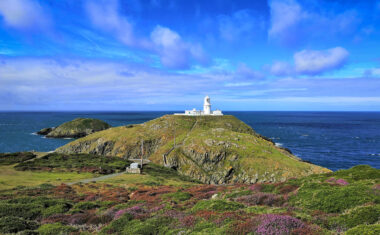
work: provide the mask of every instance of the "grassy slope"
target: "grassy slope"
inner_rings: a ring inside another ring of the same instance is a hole
[[[114,143],[112,150],[109,154],[115,156],[138,155],[140,151],[140,143],[142,139],[146,143],[154,143],[155,147],[149,154],[149,159],[158,164],[163,165],[163,154],[168,152],[174,146],[174,134],[176,137],[177,148],[168,156],[181,164],[179,171],[185,175],[204,174],[206,178],[209,172],[227,172],[229,168],[233,167],[241,177],[250,176],[258,174],[262,179],[265,174],[265,180],[283,180],[287,178],[317,173],[330,172],[324,168],[300,161],[294,156],[282,149],[278,148],[272,143],[262,138],[247,125],[233,116],[228,115],[216,117],[199,117],[167,115],[139,125],[117,127],[95,133],[72,142],[58,149],[58,151],[69,151],[86,142],[90,143],[90,147],[80,151],[87,153],[97,148],[99,141],[110,141]],[[203,168],[207,165],[196,165],[200,162],[184,152],[194,151],[198,154],[213,153],[217,154],[225,152],[228,156],[215,168]],[[228,144],[207,144],[208,140],[227,143]]]
[[[13,165],[8,166],[0,166],[0,190],[9,189],[19,186],[36,186],[44,183],[48,183],[56,185],[63,183],[65,183],[82,179],[90,178],[94,176],[94,174],[86,173],[77,174],[79,173],[60,172],[41,172],[23,171],[19,171],[15,170]]]

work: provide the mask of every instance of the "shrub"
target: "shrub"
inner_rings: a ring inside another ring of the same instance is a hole
[[[273,184],[261,184],[261,188],[260,191],[263,192],[271,193],[272,192],[275,190],[275,185]]]
[[[330,213],[338,213],[351,208],[370,202],[374,202],[376,199],[369,186],[358,184],[353,184],[341,187],[326,185],[315,183],[305,183],[305,185],[301,187],[296,195],[291,197],[291,204],[296,205],[310,209],[319,210]]]
[[[36,157],[36,155],[30,152],[19,152],[15,153],[0,153],[0,165],[11,165],[16,163],[20,163],[34,158]]]
[[[124,228],[128,223],[130,221],[133,219],[133,216],[127,213],[125,213],[118,219],[113,221],[108,225],[103,228],[100,233],[101,234],[122,234],[122,232]]]
[[[41,215],[42,209],[43,209],[41,205],[35,204],[17,204],[5,203],[1,203],[0,206],[0,217],[11,216],[20,217],[26,219],[31,219],[31,220],[35,219],[39,216]]]
[[[223,200],[200,200],[202,201],[198,201],[192,209],[192,211],[196,212],[197,211],[203,210],[222,211],[231,211],[240,209],[244,207],[245,206],[239,203]]]
[[[274,205],[281,206],[284,202],[284,200],[282,196],[269,193],[264,193],[260,192],[252,195],[243,196],[238,198],[236,198],[236,201],[249,205],[266,205],[270,206]]]
[[[377,222],[379,220],[380,216],[380,205],[375,205],[377,206],[368,206],[356,208],[351,211],[348,213],[331,219],[330,222],[330,226],[335,227],[340,227],[342,226],[347,228],[351,228],[361,224],[373,224]]]
[[[133,220],[131,221],[124,227],[123,234],[140,234],[144,235],[157,234],[164,234],[168,230],[167,225],[170,224],[171,220],[170,218],[164,217],[153,217],[155,218],[151,218],[144,221],[137,220]]]
[[[67,169],[73,169],[81,171],[88,172],[103,174],[108,174],[116,171],[123,170],[131,163],[129,161],[116,157],[108,157],[100,156],[89,154],[70,154],[52,153],[40,158],[33,160],[35,161],[22,162],[15,166],[15,170],[49,170],[54,169],[58,170]]]
[[[305,227],[304,223],[301,221],[297,219],[290,216],[283,215],[267,214],[269,215],[264,215],[260,218],[262,219],[261,224],[257,227],[256,232],[258,234],[262,235],[266,235],[291,234],[292,230],[303,228]]]
[[[74,228],[74,227],[62,225],[61,223],[56,223],[52,224],[45,224],[38,228],[37,231],[42,235],[51,235],[70,234],[70,233],[78,231],[78,229]]]
[[[250,190],[242,190],[244,191],[239,191],[231,193],[226,195],[225,198],[234,198],[242,196],[251,195],[252,193],[252,191]]]
[[[380,234],[380,224],[377,224],[373,225],[360,225],[349,230],[344,234],[348,235],[376,235]]]
[[[172,200],[172,201],[179,202],[185,201],[191,198],[192,196],[193,195],[187,192],[183,192],[179,191],[178,192],[170,193],[164,195],[163,198],[168,198]]]
[[[51,206],[43,210],[42,213],[43,217],[45,218],[51,215],[64,213],[70,210],[71,206],[70,204],[66,203],[62,203],[60,204],[56,204],[58,205]]]
[[[84,210],[89,210],[94,209],[100,207],[98,203],[89,201],[82,201],[84,202],[80,202],[76,204],[75,204],[72,210],[74,212],[76,212]]]
[[[9,216],[5,216],[0,218],[0,233],[17,233],[17,232],[29,229],[36,229],[38,226],[36,222],[30,221],[24,219],[19,217]]]
[[[373,168],[367,165],[358,165],[346,170],[339,170],[333,173],[332,176],[348,179],[351,179],[357,181],[357,180],[374,179],[379,179],[380,177],[380,170],[378,169]]]

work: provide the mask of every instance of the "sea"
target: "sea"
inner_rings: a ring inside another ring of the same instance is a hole
[[[247,112],[223,112],[235,116],[249,125],[257,132],[273,140],[277,146],[285,147],[291,150],[293,154],[305,160],[332,170],[347,169],[355,165],[364,164],[380,169],[380,112],[292,112],[288,111],[274,112],[245,111]],[[167,114],[171,114],[178,111],[158,111],[145,112],[131,111],[127,112],[0,112],[0,152],[39,151],[52,151],[74,139],[52,139],[37,135],[37,131],[43,128],[56,126],[79,117],[101,119],[113,126],[142,123]]]

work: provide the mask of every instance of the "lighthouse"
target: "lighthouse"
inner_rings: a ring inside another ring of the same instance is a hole
[[[210,97],[208,96],[207,95],[204,99],[203,114],[206,115],[210,115],[211,113],[211,108]]]
[[[205,115],[205,116],[209,115],[216,116],[223,116],[223,115],[222,111],[217,109],[218,110],[211,111],[211,106],[210,97],[208,96],[207,95],[204,99],[203,111],[201,110],[194,109],[190,110],[185,110],[185,113],[174,113],[174,115],[178,115],[193,116],[200,116]]]

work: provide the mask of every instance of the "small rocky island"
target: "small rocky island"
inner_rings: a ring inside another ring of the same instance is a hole
[[[99,131],[105,130],[111,127],[108,123],[97,119],[87,118],[78,118],[71,121],[62,124],[57,127],[52,127],[44,128],[36,133],[40,135],[44,135],[49,138],[80,138]]]

